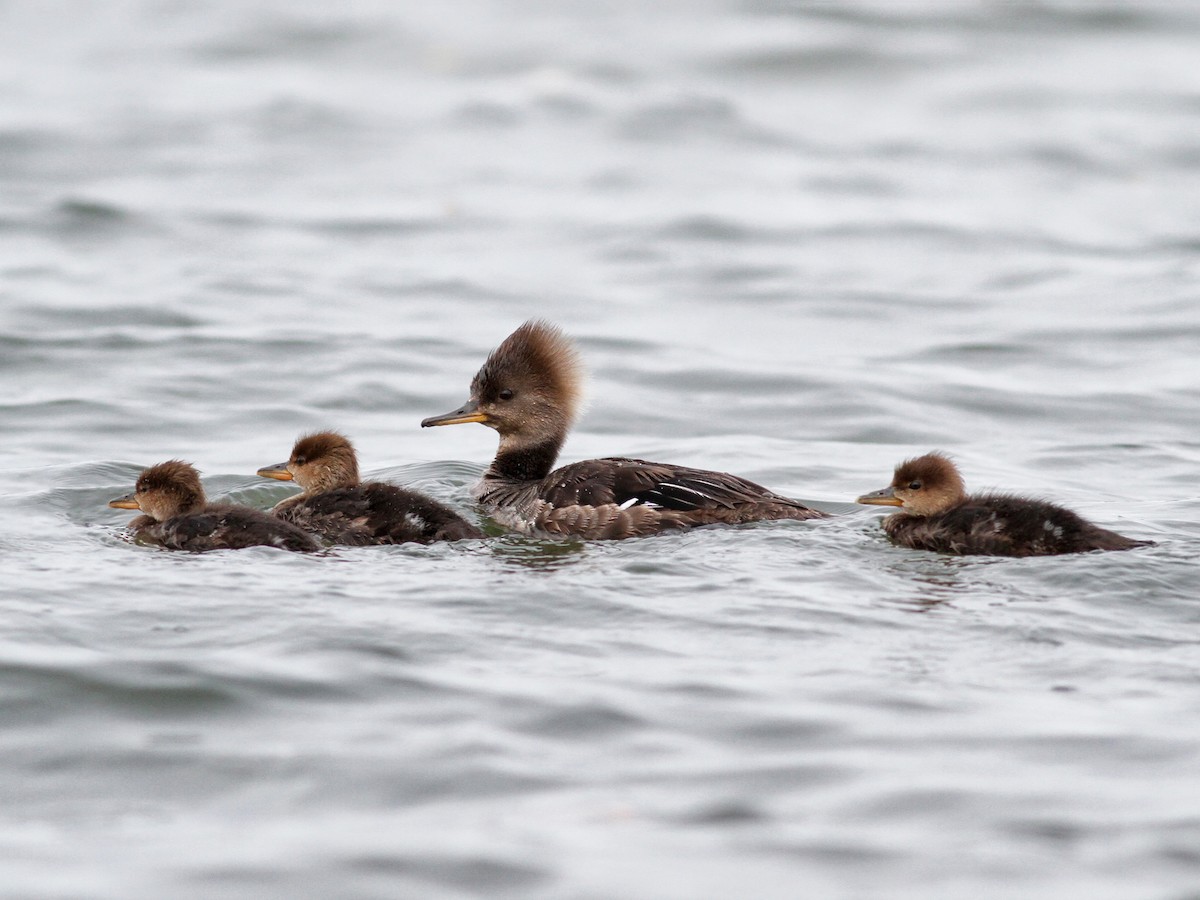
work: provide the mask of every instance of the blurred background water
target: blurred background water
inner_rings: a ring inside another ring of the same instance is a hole
[[[309,897],[1200,897],[1200,608],[1196,601],[1200,451],[1200,4],[1169,2],[809,2],[778,0],[404,3],[145,0],[47,3],[0,3],[0,750],[0,894],[12,898]],[[826,523],[771,523],[609,544],[502,539],[451,546],[347,549],[314,559],[264,549],[194,556],[156,552],[121,540],[128,514],[106,508],[145,465],[178,456],[198,463],[212,495],[267,507],[289,489],[252,476],[306,430],[335,426],[355,438],[367,473],[422,488],[470,512],[470,487],[496,448],[494,433],[476,426],[420,431],[420,418],[458,405],[487,350],[531,316],[548,317],[578,337],[591,372],[589,408],[563,456],[631,455],[734,471],[801,498],[841,502],[885,484],[899,459],[938,447],[956,455],[970,484],[1046,495],[1157,547],[1132,553],[1029,560],[948,559],[887,546],[871,510]]]

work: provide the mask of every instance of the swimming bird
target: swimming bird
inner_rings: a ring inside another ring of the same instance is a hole
[[[332,543],[353,546],[482,538],[485,534],[448,507],[415,491],[378,481],[360,482],[356,453],[349,439],[336,432],[324,431],[301,437],[295,442],[289,461],[257,470],[260,476],[282,480],[294,480],[302,489],[302,493],[283,500],[273,508],[272,514]]]
[[[131,521],[129,529],[137,540],[153,543],[168,549],[200,552],[219,549],[236,549],[261,545],[296,551],[314,551],[320,549],[318,542],[303,530],[259,510],[241,505],[208,503],[197,471],[191,464],[178,460],[171,460],[143,470],[137,479],[134,492],[109,502],[109,507],[141,510],[144,514]]]
[[[1085,552],[1095,550],[1123,550],[1150,545],[1154,542],[1134,540],[1098,526],[1062,506],[1041,500],[994,493],[968,496],[958,469],[946,455],[936,452],[905,461],[895,469],[891,486],[858,497],[858,503],[900,507],[899,511],[883,519],[884,530],[893,542],[904,547],[955,554],[1025,557]]]
[[[825,518],[827,514],[776,494],[755,483],[730,474],[628,458],[591,459],[551,470],[578,411],[583,375],[576,346],[558,328],[538,319],[523,323],[493,351],[473,379],[468,402],[453,412],[424,419],[422,427],[478,422],[499,432],[499,451],[473,492],[484,508],[499,523],[524,533],[602,539],[617,539],[716,523],[736,524],[761,520]]]

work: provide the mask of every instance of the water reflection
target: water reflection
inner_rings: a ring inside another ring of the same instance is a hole
[[[529,538],[511,534],[495,538],[489,544],[492,554],[503,563],[508,563],[523,569],[550,571],[561,569],[580,561],[586,557],[587,545],[583,541],[575,539],[550,540]]]
[[[926,613],[939,608],[953,606],[955,600],[968,596],[976,606],[981,598],[995,599],[995,594],[1003,590],[1000,585],[989,580],[983,581],[979,576],[983,566],[1002,564],[1005,560],[983,557],[966,558],[923,554],[921,559],[903,559],[887,566],[884,571],[902,585],[903,595],[883,597],[882,602],[910,612]]]

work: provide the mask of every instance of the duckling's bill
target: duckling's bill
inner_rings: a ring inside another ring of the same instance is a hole
[[[278,464],[261,468],[256,472],[257,476],[287,481],[293,480],[293,476],[288,467],[288,462]]]
[[[471,423],[485,423],[489,420],[487,414],[480,410],[478,401],[470,400],[457,410],[448,413],[427,418],[421,422],[421,427],[429,427],[447,425]]]
[[[108,506],[111,508],[128,509],[140,510],[141,508],[135,493],[131,493],[119,498],[109,501]]]
[[[895,496],[893,487],[892,486],[865,494],[857,498],[857,503],[868,505],[897,506],[903,506],[903,501]]]

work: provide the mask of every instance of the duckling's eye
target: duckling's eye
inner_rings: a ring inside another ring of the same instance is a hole
[[[908,489],[913,490],[917,490],[921,489],[922,485],[921,481],[913,481],[908,485]]]
[[[306,457],[298,457],[294,460],[294,464],[300,466],[305,465],[307,461]]]
[[[514,396],[514,392],[510,389],[501,389],[497,397],[502,401],[506,401],[511,400]]]

